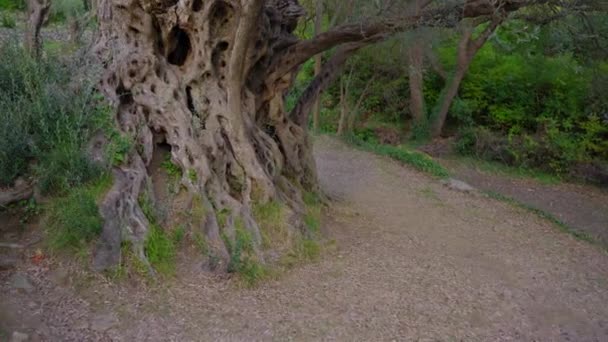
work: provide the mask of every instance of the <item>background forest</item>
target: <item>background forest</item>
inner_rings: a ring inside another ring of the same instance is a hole
[[[450,104],[445,122],[437,133],[432,132],[448,87],[456,75],[459,61],[459,47],[470,28],[462,27],[451,30],[426,28],[399,35],[381,44],[364,49],[349,61],[342,76],[323,97],[319,126],[319,131],[343,134],[360,142],[375,144],[409,145],[432,153],[452,153],[479,158],[521,168],[530,168],[566,177],[571,177],[605,184],[608,180],[608,96],[608,16],[602,11],[581,13],[564,11],[559,13],[519,13],[502,22],[492,31],[487,40],[471,57],[470,65]],[[314,74],[314,61],[309,61],[302,70],[298,80],[300,92]],[[336,10],[326,3],[322,22],[327,25]],[[419,87],[414,93],[422,94],[422,105],[417,108],[412,102],[412,87]],[[488,26],[473,28],[472,36],[481,36]],[[350,116],[344,129],[340,128],[341,112]],[[304,27],[301,34],[310,36],[313,24]],[[414,75],[421,75],[421,83],[411,82]],[[412,63],[412,54],[418,54],[419,63]]]

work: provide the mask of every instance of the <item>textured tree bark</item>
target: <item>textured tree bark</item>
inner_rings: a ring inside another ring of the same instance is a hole
[[[25,34],[25,46],[29,53],[36,58],[40,56],[41,48],[42,45],[40,37],[40,31],[49,14],[51,4],[51,0],[28,0],[27,4],[28,8],[28,15],[27,26]]]
[[[213,255],[225,261],[229,258],[226,240],[234,240],[236,228],[246,229],[253,237],[256,248],[260,243],[260,231],[252,212],[255,204],[276,200],[289,207],[291,228],[303,232],[302,217],[305,210],[302,198],[304,191],[318,191],[315,167],[306,130],[285,115],[283,98],[292,81],[292,72],[286,73],[272,84],[266,82],[269,61],[274,54],[296,38],[291,34],[303,10],[296,2],[272,1],[199,0],[173,1],[102,0],[99,6],[100,34],[95,50],[107,69],[100,86],[116,108],[116,122],[122,132],[134,140],[135,146],[124,164],[114,168],[114,185],[103,201],[100,210],[105,221],[101,240],[93,264],[100,270],[115,266],[120,261],[120,245],[123,240],[129,240],[140,259],[145,260],[144,242],[150,225],[139,204],[142,194],[154,198],[150,185],[150,162],[159,142],[171,146],[171,161],[183,170],[181,182],[191,201],[202,204],[205,217],[197,228],[206,235]],[[228,217],[218,219],[219,212]],[[264,257],[260,252],[258,257],[262,263]]]
[[[220,268],[225,268],[229,255],[229,248],[238,230],[246,230],[253,238],[255,257],[263,263],[265,256],[260,250],[260,229],[253,214],[255,204],[277,201],[283,204],[288,212],[290,229],[305,235],[303,192],[318,192],[316,170],[307,129],[307,115],[320,93],[339,73],[346,59],[363,46],[380,40],[393,32],[425,24],[451,25],[462,16],[462,7],[454,17],[453,6],[401,19],[363,25],[346,25],[321,34],[310,40],[300,42],[292,33],[305,10],[294,0],[99,0],[97,7],[99,31],[94,51],[106,70],[99,86],[116,110],[115,123],[122,133],[133,140],[134,146],[123,163],[113,168],[114,184],[100,205],[100,211],[105,221],[101,238],[94,257],[94,268],[101,270],[116,266],[120,260],[121,242],[129,241],[137,255],[146,263],[144,244],[150,224],[140,205],[142,195],[153,200],[155,196],[151,186],[152,159],[160,144],[169,145],[172,162],[182,170],[181,183],[189,209],[197,206],[204,215],[195,228],[206,236],[214,260],[221,259]],[[344,43],[325,65],[289,115],[285,112],[284,99],[292,84],[298,66],[316,54]],[[449,20],[437,21],[443,13],[449,13]]]
[[[422,41],[418,38],[414,38],[412,45],[408,51],[408,59],[409,63],[408,72],[409,79],[410,101],[409,105],[414,125],[423,125],[426,120],[424,109],[423,82],[424,47]]]
[[[322,26],[323,6],[323,0],[316,0],[315,22],[314,33],[315,36],[320,34]],[[320,100],[318,97],[313,106],[313,132],[317,133],[319,129],[320,113]],[[317,77],[321,73],[322,63],[322,55],[318,53],[315,57],[314,76]]]
[[[454,99],[457,96],[460,85],[466,74],[476,54],[479,50],[486,42],[502,21],[504,17],[496,17],[480,35],[476,39],[472,38],[474,26],[465,26],[463,34],[458,46],[457,64],[456,69],[451,77],[447,79],[446,86],[442,92],[442,96],[431,128],[431,137],[437,137],[441,135],[449,110]]]

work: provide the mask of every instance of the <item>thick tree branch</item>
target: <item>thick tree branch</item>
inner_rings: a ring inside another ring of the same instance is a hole
[[[300,126],[306,126],[308,120],[308,116],[315,102],[319,96],[337,77],[342,71],[347,59],[354,54],[361,48],[372,43],[372,41],[364,41],[345,45],[338,50],[323,66],[319,75],[315,77],[300,97],[296,105],[290,114],[291,119]]]
[[[500,0],[496,1],[484,0],[474,0],[461,3],[454,3],[422,10],[419,15],[411,14],[400,17],[388,19],[376,22],[343,25],[308,40],[301,41],[289,47],[272,61],[269,69],[267,81],[271,83],[280,78],[313,56],[327,50],[344,43],[361,41],[380,35],[388,36],[392,33],[405,31],[419,26],[436,27],[453,27],[465,18],[474,18],[486,16],[494,16],[498,11],[507,12],[513,11],[528,5],[544,3],[551,0]]]

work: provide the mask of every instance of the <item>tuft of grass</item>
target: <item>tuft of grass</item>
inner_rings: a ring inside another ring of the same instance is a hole
[[[524,209],[533,213],[539,217],[547,220],[550,222],[561,231],[571,235],[577,239],[583,241],[599,246],[608,252],[608,246],[602,243],[588,233],[580,231],[568,225],[550,213],[525,203],[519,201],[515,199],[497,192],[491,191],[485,191],[484,193],[489,197],[509,204],[516,207]]]
[[[203,234],[199,232],[198,232],[193,235],[193,240],[194,244],[201,253],[203,256],[207,256],[210,252],[209,247],[207,240]]]
[[[264,204],[256,204],[253,208],[253,214],[256,221],[260,227],[262,238],[262,247],[267,249],[276,246],[282,247],[290,243],[290,235],[286,220],[287,220],[284,208],[278,201],[271,201]]]
[[[154,269],[160,273],[166,275],[172,275],[175,271],[175,265],[176,247],[174,239],[170,236],[159,226],[155,224],[152,224],[144,245],[144,250],[147,258]]]
[[[171,156],[167,155],[166,159],[161,163],[161,166],[167,173],[171,178],[180,178],[182,174],[182,172],[180,168],[171,161]]]
[[[228,249],[230,256],[230,260],[228,266],[228,272],[237,274],[244,283],[249,286],[253,286],[269,274],[269,269],[259,263],[253,256],[254,250],[253,239],[250,233],[245,229],[242,221],[237,220],[235,227],[235,234],[234,241],[224,234],[221,235]]]
[[[304,218],[304,223],[308,230],[310,236],[314,237],[320,232],[321,220],[321,203],[317,194],[310,192],[305,192],[303,195],[303,200],[306,206],[306,212]]]
[[[0,16],[0,27],[7,28],[11,29],[16,27],[16,20],[13,14],[9,12],[3,12]]]
[[[216,214],[216,215],[219,227],[224,227],[227,223],[229,215],[230,217],[231,211],[231,210],[230,210],[226,208],[219,210]]]
[[[522,167],[514,167],[502,163],[480,159],[479,158],[463,156],[454,159],[456,162],[471,165],[483,171],[490,173],[500,174],[517,178],[530,178],[536,180],[541,183],[547,185],[552,185],[559,184],[562,180],[559,176],[546,173],[538,170]]]
[[[117,131],[114,131],[109,134],[110,141],[106,148],[106,154],[111,166],[117,166],[122,164],[127,161],[128,154],[130,153],[134,146],[133,139],[123,134],[118,133]]]
[[[355,146],[373,153],[386,156],[411,166],[417,170],[427,173],[437,178],[448,178],[450,175],[447,169],[446,169],[427,155],[421,152],[411,150],[404,146],[399,146],[383,145],[365,141],[358,139],[355,137],[351,137],[347,140]]]
[[[198,178],[197,173],[195,170],[191,169],[189,170],[188,171],[188,177],[193,183],[197,183],[196,182]]]
[[[82,250],[86,246],[102,232],[103,221],[99,213],[97,203],[111,184],[111,177],[105,176],[93,184],[74,189],[65,197],[57,200],[49,207],[47,219],[49,241],[51,248],[59,250],[69,250],[77,252]]]
[[[175,245],[179,245],[184,239],[186,231],[184,227],[182,226],[177,226],[171,233],[171,239]]]

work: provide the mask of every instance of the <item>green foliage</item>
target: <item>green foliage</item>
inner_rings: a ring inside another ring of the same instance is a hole
[[[84,149],[92,134],[103,127],[111,125],[110,112],[103,106],[94,90],[95,82],[84,77],[78,86],[70,85],[71,70],[68,62],[50,57],[35,61],[15,42],[7,42],[0,46],[0,97],[0,182],[0,186],[10,185],[18,176],[32,175],[40,180],[40,186],[43,193],[65,194],[71,187],[77,187],[99,176],[101,171],[99,166],[91,165],[86,156]]]
[[[182,174],[182,172],[180,168],[171,161],[171,156],[167,155],[166,159],[163,161],[161,165],[170,177],[175,178],[180,178]]]
[[[144,250],[147,258],[156,271],[162,274],[171,275],[175,272],[175,263],[176,249],[175,236],[171,237],[159,226],[155,224],[151,224],[149,233],[148,234],[144,246]]]
[[[109,161],[111,165],[116,166],[120,165],[127,161],[128,155],[131,151],[133,147],[133,139],[114,130],[109,133],[110,141],[106,148],[106,154]]]
[[[197,173],[194,169],[190,169],[189,171],[188,169],[188,179],[194,183],[197,181],[198,175],[197,177]]]
[[[272,201],[262,204],[255,204],[253,208],[253,215],[260,228],[262,239],[262,246],[265,248],[270,248],[276,245],[283,245],[289,243],[289,233],[287,225],[284,207],[278,201]]]
[[[179,245],[183,240],[185,236],[186,231],[184,227],[182,226],[178,226],[172,231],[171,235],[171,239],[175,245]]]
[[[4,10],[13,11],[17,10],[20,11],[25,10],[27,6],[25,0],[0,0],[0,10]]]
[[[202,253],[201,254],[205,256],[209,254],[209,247],[207,241],[207,240],[203,234],[199,232],[196,232],[193,237],[193,241],[198,250]]]
[[[106,176],[101,178],[96,183],[71,190],[69,194],[65,197],[57,199],[49,208],[48,212],[47,223],[50,246],[55,249],[78,251],[85,247],[91,241],[101,233],[103,222],[98,210],[97,201],[105,192],[109,187],[111,183],[110,177]]]
[[[51,9],[49,19],[52,22],[63,22],[70,18],[73,18],[81,15],[85,13],[84,1],[80,0],[53,0],[51,4]]]
[[[438,178],[445,178],[449,177],[449,172],[442,166],[426,154],[408,149],[404,146],[396,146],[375,144],[358,140],[355,138],[351,138],[351,142],[357,146],[374,153],[386,156],[411,166],[418,170],[429,174]]]
[[[524,168],[537,168],[543,171],[566,175],[575,165],[598,159],[608,161],[608,121],[601,116],[608,111],[608,101],[597,93],[608,91],[608,79],[604,63],[583,65],[573,54],[563,53],[549,56],[531,52],[535,46],[517,49],[516,38],[508,36],[514,28],[508,26],[499,32],[500,44],[486,44],[478,53],[460,89],[459,97],[455,101],[450,112],[450,123],[460,125],[460,132],[456,147],[460,153]],[[444,60],[453,59],[453,46],[439,50]],[[521,44],[534,40],[517,31]],[[512,49],[506,52],[502,49],[506,43]]]
[[[17,27],[16,26],[16,20],[13,14],[9,12],[2,12],[0,15],[0,27],[9,28],[9,29]]]
[[[268,274],[268,269],[255,260],[255,259],[252,255],[254,251],[253,239],[250,233],[245,229],[242,221],[237,220],[235,227],[235,234],[234,241],[224,234],[221,235],[228,249],[230,256],[230,260],[228,266],[228,272],[237,273],[244,282],[249,286],[253,286]]]

